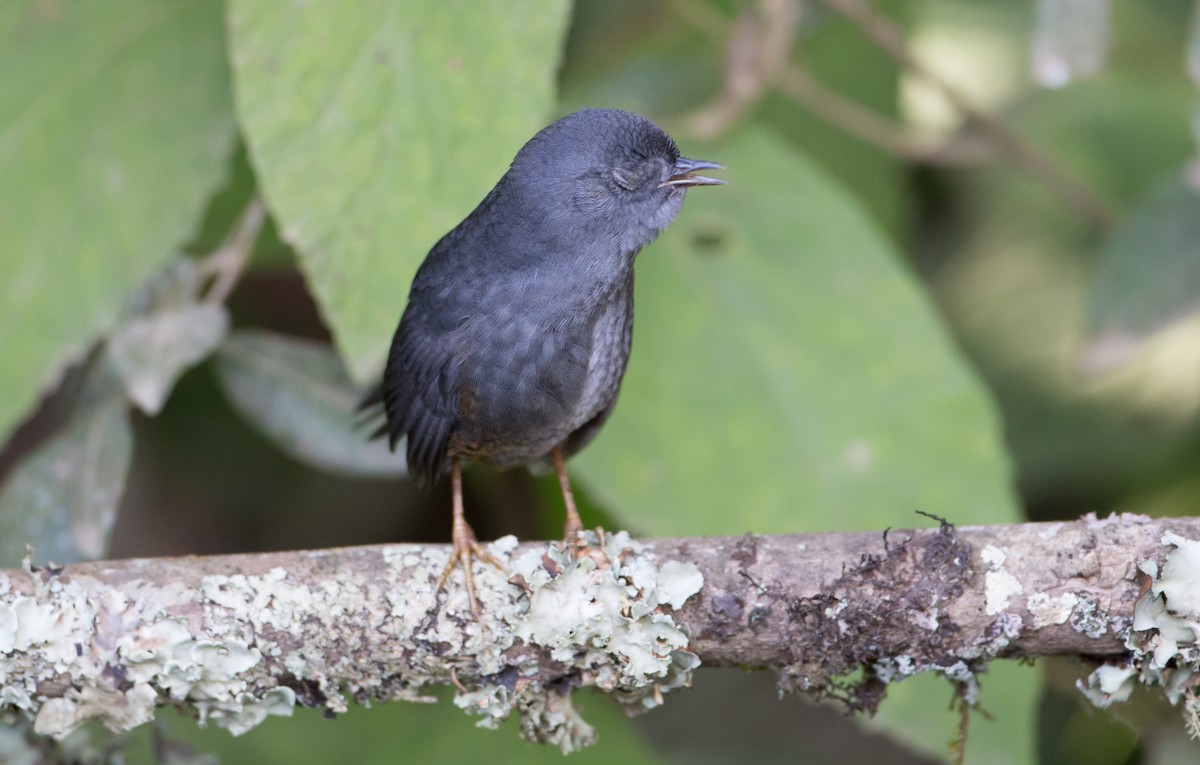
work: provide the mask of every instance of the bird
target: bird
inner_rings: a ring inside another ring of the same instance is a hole
[[[478,619],[472,559],[504,567],[479,544],[463,510],[461,463],[472,460],[501,468],[550,463],[557,474],[566,509],[564,540],[587,548],[564,462],[592,441],[613,410],[630,355],[633,323],[633,268],[636,255],[674,220],[690,187],[719,185],[725,181],[697,174],[723,165],[682,157],[674,139],[644,116],[616,109],[586,107],[543,128],[519,150],[507,171],[471,213],[432,247],[416,273],[377,388],[364,401],[364,406],[382,410],[384,421],[373,435],[388,438],[393,452],[404,441],[409,474],[426,487],[450,472],[452,501],[452,554],[437,583],[440,592],[457,565],[463,569],[469,606]]]

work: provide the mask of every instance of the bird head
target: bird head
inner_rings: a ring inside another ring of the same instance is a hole
[[[632,256],[667,227],[680,210],[687,188],[721,184],[725,181],[695,174],[702,170],[723,168],[719,163],[684,158],[673,139],[644,116],[613,109],[584,109],[561,119],[538,133],[517,155],[510,174],[527,187],[528,192],[541,199],[548,193],[557,201],[567,202],[549,207],[552,225],[564,224],[580,238],[615,246],[615,252]]]

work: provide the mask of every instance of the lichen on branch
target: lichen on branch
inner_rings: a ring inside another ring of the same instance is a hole
[[[61,739],[92,718],[117,732],[151,721],[157,706],[169,703],[189,706],[200,718],[241,734],[272,714],[289,715],[298,701],[345,712],[345,693],[357,699],[420,699],[430,687],[454,683],[460,690],[455,702],[493,726],[517,710],[526,736],[569,751],[591,742],[595,733],[571,708],[570,690],[577,685],[594,685],[627,704],[647,709],[661,702],[663,692],[687,683],[699,660],[687,649],[688,637],[669,615],[702,587],[702,578],[694,564],[669,561],[661,565],[623,532],[596,539],[584,555],[574,556],[556,544],[520,548],[511,536],[491,544],[491,552],[506,563],[506,573],[481,568],[476,574],[484,615],[475,621],[459,588],[440,594],[434,585],[446,559],[444,550],[405,545],[376,548],[376,562],[332,570],[330,579],[312,579],[276,565],[263,571],[205,572],[194,588],[177,579],[151,577],[154,561],[127,563],[118,590],[94,575],[28,566],[23,574],[0,574],[0,704],[32,718],[34,732]],[[304,553],[317,568],[338,553]],[[345,669],[356,662],[375,667],[356,678]],[[375,565],[391,568],[383,578]]]
[[[97,562],[0,572],[0,717],[24,716],[40,734],[61,737],[92,717],[119,731],[146,722],[159,705],[172,704],[234,732],[246,731],[270,714],[289,714],[297,703],[343,713],[349,700],[428,700],[433,686],[455,686],[456,702],[490,726],[516,711],[526,737],[571,749],[589,742],[593,734],[571,705],[571,689],[591,684],[639,710],[660,703],[664,693],[688,683],[696,663],[777,669],[782,689],[840,698],[856,709],[873,709],[891,684],[925,670],[938,673],[956,686],[965,705],[975,699],[977,674],[991,659],[1059,655],[1107,658],[1119,663],[1093,677],[1098,693],[1117,698],[1136,655],[1165,651],[1170,637],[1181,654],[1196,645],[1172,637],[1199,620],[1166,577],[1152,586],[1149,572],[1177,572],[1200,535],[1200,518],[1156,519],[1127,514],[1110,518],[994,527],[952,527],[849,533],[635,541],[621,533],[593,539],[589,553],[575,558],[556,545],[503,539],[489,545],[506,570],[480,564],[475,569],[482,618],[473,619],[457,571],[441,593],[435,583],[447,560],[449,546],[389,545],[295,552]],[[1137,621],[1160,612],[1174,615],[1151,630]],[[1177,660],[1168,658],[1171,679],[1185,677]]]

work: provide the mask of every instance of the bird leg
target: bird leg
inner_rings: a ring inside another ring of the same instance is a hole
[[[564,542],[577,558],[579,553],[588,547],[587,543],[583,535],[584,528],[576,507],[569,481],[564,458],[560,447],[556,446],[550,452],[558,477],[566,508],[566,519],[564,527]]]
[[[465,587],[471,611],[477,622],[480,618],[480,610],[475,591],[475,583],[472,568],[473,558],[492,564],[503,571],[503,565],[479,544],[472,529],[465,520],[463,508],[461,470],[459,459],[453,459],[451,469],[452,502],[453,514],[452,537],[453,549],[450,558],[440,576],[437,585],[437,591],[441,591],[456,566],[461,566],[465,577]]]

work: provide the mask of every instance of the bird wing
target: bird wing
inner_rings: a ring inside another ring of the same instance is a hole
[[[407,458],[410,474],[425,485],[433,483],[449,466],[447,446],[456,415],[456,403],[459,373],[449,328],[442,326],[425,307],[418,293],[413,294],[394,338],[382,386],[382,401],[387,418],[386,429],[393,450],[402,438],[407,438]]]

